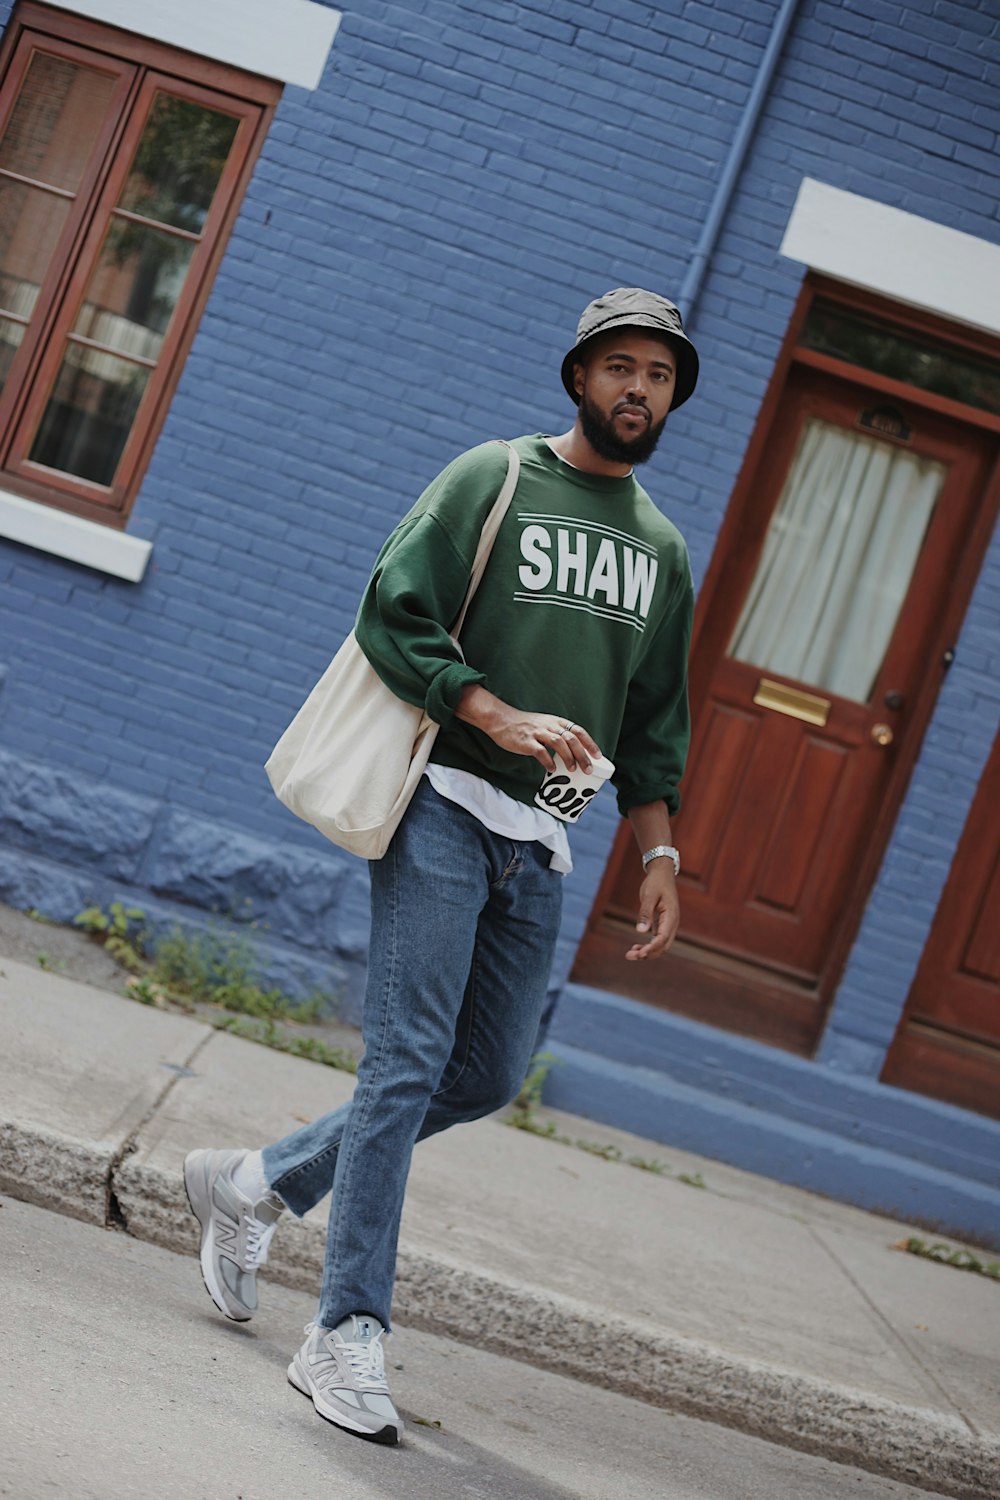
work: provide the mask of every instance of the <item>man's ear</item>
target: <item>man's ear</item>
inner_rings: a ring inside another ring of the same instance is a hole
[[[582,396],[584,386],[585,382],[586,368],[584,364],[578,362],[573,364],[573,382],[574,388],[578,396]]]

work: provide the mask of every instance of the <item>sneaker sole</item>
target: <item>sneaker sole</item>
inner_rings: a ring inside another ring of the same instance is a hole
[[[208,1154],[204,1149],[188,1153],[184,1163],[184,1182],[186,1195],[192,1212],[201,1226],[201,1236],[199,1261],[203,1284],[214,1305],[228,1320],[240,1322],[250,1321],[253,1315],[251,1311],[235,1312],[227,1305],[215,1275],[212,1239],[212,1222],[211,1205],[206,1182],[201,1170],[204,1159]]]
[[[297,1359],[293,1359],[287,1370],[288,1381],[297,1390],[311,1400],[317,1413],[332,1424],[363,1439],[383,1445],[399,1445],[401,1435],[400,1430],[390,1423],[376,1431],[355,1422],[335,1408],[328,1406],[319,1392],[314,1389],[307,1377],[299,1369]]]

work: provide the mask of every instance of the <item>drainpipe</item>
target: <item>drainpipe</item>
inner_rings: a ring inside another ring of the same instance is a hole
[[[686,325],[690,325],[705,275],[736,186],[746,153],[755,130],[787,35],[799,5],[799,0],[783,0],[726,160],[696,247],[678,295],[678,301]]]

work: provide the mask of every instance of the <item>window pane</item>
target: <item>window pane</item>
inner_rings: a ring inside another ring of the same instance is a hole
[[[1000,371],[995,362],[977,359],[960,351],[900,333],[889,326],[869,321],[836,306],[818,301],[809,309],[802,339],[805,347],[848,361],[861,367],[996,414],[1000,414]]]
[[[125,353],[156,360],[196,246],[195,242],[125,219],[113,219],[98,264],[73,329],[77,333]]]
[[[947,469],[942,463],[814,418],[808,422],[771,523],[761,560],[729,649],[732,657],[858,702],[867,702],[888,648]]]
[[[200,233],[239,126],[238,118],[159,92],[156,97],[118,206],[142,217],[194,233]]]
[[[15,355],[24,335],[24,326],[7,319],[0,317],[0,393],[2,391]]]
[[[101,127],[116,81],[113,76],[43,52],[34,52],[0,146],[0,168],[75,193]]]
[[[70,200],[55,196],[42,189],[0,178],[0,310],[30,319],[43,280],[67,216]]]
[[[70,344],[30,454],[31,461],[110,487],[151,371],[146,368],[105,353]]]

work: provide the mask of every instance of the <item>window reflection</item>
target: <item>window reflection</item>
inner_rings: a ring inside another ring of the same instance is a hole
[[[0,226],[6,226],[0,230],[0,311],[28,320],[33,313],[40,288],[66,220],[71,200],[53,195],[40,188],[0,178]]]
[[[239,125],[238,119],[161,92],[156,95],[131,171],[118,206],[143,218],[196,234],[201,232]]]
[[[110,487],[150,374],[150,369],[87,347],[70,345],[29,456],[32,461]]]
[[[0,169],[75,194],[116,84],[112,76],[37,50],[32,59],[0,145]]]
[[[110,75],[38,50],[33,54],[0,142],[0,315],[0,379],[2,390],[37,303],[74,198],[109,105],[116,80]]]
[[[157,358],[196,246],[193,242],[126,220],[115,220],[112,225],[74,327],[76,333],[118,351],[153,360]]]
[[[184,287],[220,179],[239,126],[237,118],[160,92],[156,94],[117,208],[113,210],[101,252],[69,336],[66,352],[29,456],[31,461],[110,487]]]
[[[25,326],[7,318],[0,317],[0,394],[2,392],[15,356],[24,336]]]

